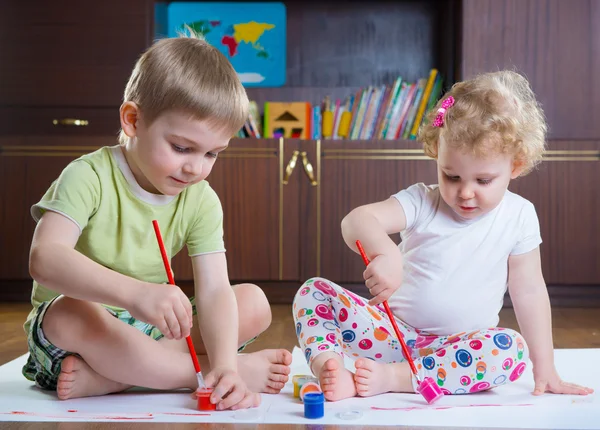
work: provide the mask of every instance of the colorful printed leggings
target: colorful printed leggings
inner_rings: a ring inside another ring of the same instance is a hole
[[[366,300],[325,279],[314,278],[305,282],[294,297],[293,312],[299,343],[309,364],[320,352],[331,351],[354,358],[363,357],[387,363],[404,362],[401,346],[397,340],[392,326],[382,306],[375,307],[368,305]],[[447,336],[439,336],[416,330],[397,318],[397,324],[414,360],[421,380],[427,377],[434,378],[445,394],[465,394],[490,389],[518,379],[526,368],[528,356],[528,349],[521,335],[510,329],[494,328]],[[416,391],[416,382],[413,377],[413,387]]]

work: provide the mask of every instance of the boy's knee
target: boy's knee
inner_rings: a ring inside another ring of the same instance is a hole
[[[99,312],[106,312],[101,305],[68,297],[63,296],[56,299],[47,310],[42,321],[42,329],[47,340],[58,347],[65,350],[76,352],[72,347],[83,335],[88,336],[89,332],[99,332],[99,327],[94,327],[94,321],[98,321]]]
[[[244,323],[249,325],[257,330],[259,334],[266,330],[270,325],[272,321],[272,317],[271,308],[267,298],[263,290],[259,287],[253,284],[242,284],[236,286],[234,289],[238,305],[239,316],[244,318]]]

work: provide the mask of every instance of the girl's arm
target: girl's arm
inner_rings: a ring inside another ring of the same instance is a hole
[[[533,368],[535,384],[534,394],[539,395],[547,391],[559,394],[588,394],[594,391],[591,389],[562,381],[555,368],[550,301],[542,273],[539,246],[535,249],[523,255],[509,256],[509,277],[508,282],[509,292],[515,311],[521,332],[529,348]]]
[[[406,218],[402,207],[396,198],[390,197],[389,199],[379,202],[367,205],[361,206],[351,211],[342,221],[341,225],[343,238],[348,246],[357,253],[356,240],[360,240],[369,258],[372,259],[381,254],[390,253],[396,253],[398,250],[397,245],[390,239],[389,235],[401,232],[406,228]]]
[[[369,301],[369,305],[377,305],[388,299],[401,285],[403,264],[402,255],[396,243],[388,236],[406,229],[406,218],[404,210],[398,200],[392,197],[384,201],[359,207],[350,212],[342,221],[342,234],[346,243],[353,251],[358,253],[355,241],[360,240],[371,262],[363,273],[365,284],[373,298]],[[358,258],[356,264],[362,264]]]

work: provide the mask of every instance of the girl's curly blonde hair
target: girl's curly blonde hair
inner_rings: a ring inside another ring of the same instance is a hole
[[[520,164],[523,169],[521,176],[527,174],[541,161],[545,148],[547,128],[544,114],[527,80],[518,73],[511,71],[500,71],[478,75],[472,79],[454,84],[450,90],[429,112],[419,130],[418,138],[423,144],[426,155],[437,159],[440,135],[444,138],[444,142],[458,149],[468,151],[478,156],[484,156],[491,151],[512,154],[516,163]],[[433,124],[443,101],[452,95],[454,103],[443,115],[443,125],[437,128]]]

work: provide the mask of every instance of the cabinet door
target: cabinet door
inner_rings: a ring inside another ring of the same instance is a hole
[[[125,85],[137,58],[151,44],[153,27],[153,0],[107,0],[97,1],[59,0],[30,2],[12,0],[4,3],[0,18],[0,50],[2,58],[0,62],[0,103],[4,105],[21,106],[85,106],[92,107],[119,106]]]
[[[233,139],[228,149],[221,154],[207,180],[220,197],[224,213],[224,233],[229,276],[232,282],[249,281],[298,281],[300,277],[299,266],[299,203],[300,173],[299,142],[280,139]],[[184,249],[175,257],[173,265],[177,280],[193,280],[193,274],[187,253]]]
[[[102,137],[88,137],[84,139],[78,136],[0,136],[0,280],[23,280],[30,279],[28,265],[30,247],[35,224],[30,214],[30,207],[39,200],[68,163],[78,157],[102,146],[115,144],[114,136]]]
[[[308,157],[315,166],[317,184],[313,186],[303,185],[303,214],[307,221],[304,247],[306,256],[303,260],[303,277],[322,276],[339,283],[363,283],[364,264],[359,256],[349,249],[342,238],[340,224],[344,216],[358,206],[386,199],[400,190],[416,182],[437,183],[435,162],[424,155],[422,149],[412,141],[377,142],[373,141],[318,141],[307,146]],[[392,239],[399,243],[399,235],[393,235]]]

